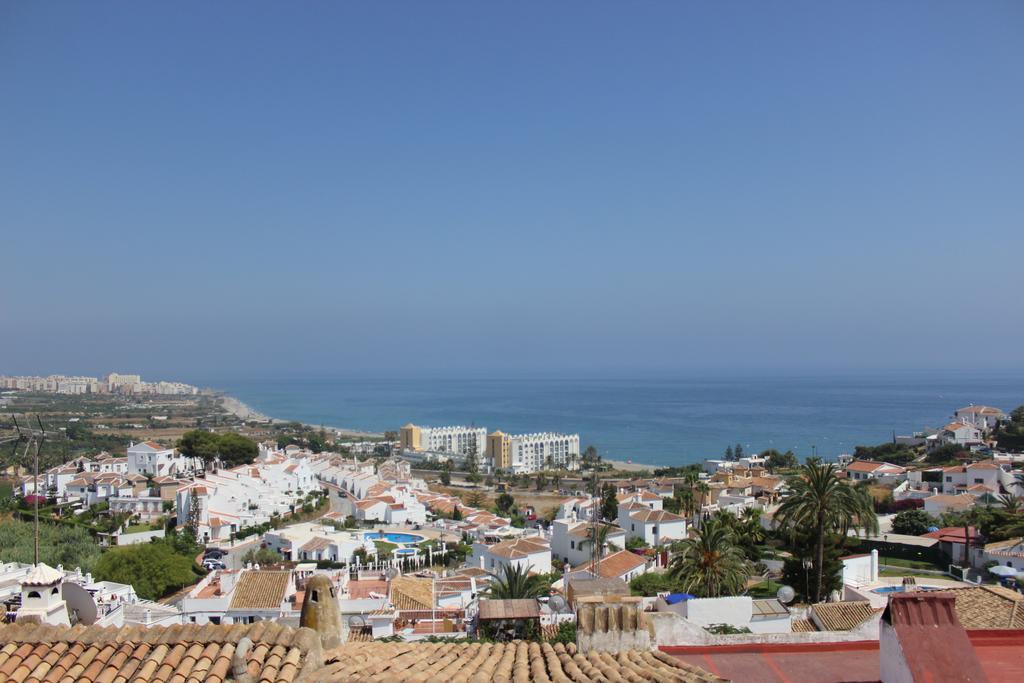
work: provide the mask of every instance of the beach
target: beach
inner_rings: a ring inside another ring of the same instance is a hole
[[[291,421],[267,416],[260,412],[255,410],[243,402],[229,395],[223,394],[219,396],[221,407],[227,412],[243,420],[250,421],[267,421],[274,424],[283,424]],[[301,423],[305,426],[316,429],[322,428],[342,436],[358,439],[382,439],[385,435],[380,432],[374,432],[307,423]]]

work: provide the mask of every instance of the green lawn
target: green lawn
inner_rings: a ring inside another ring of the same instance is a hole
[[[374,543],[377,549],[377,554],[378,558],[387,558],[391,557],[392,553],[399,546],[382,540],[374,540]]]
[[[879,558],[879,564],[900,567],[904,567],[914,569],[926,569],[943,570],[945,567],[938,566],[930,562],[918,560],[912,560],[881,556]]]
[[[933,580],[937,578],[949,578],[937,575],[923,574],[912,569],[880,569],[879,576],[884,577],[914,577],[921,581],[926,581]]]
[[[766,598],[772,598],[776,597],[778,589],[783,585],[780,581],[774,580],[770,581],[764,581],[749,588],[747,593],[749,597],[757,599]]]

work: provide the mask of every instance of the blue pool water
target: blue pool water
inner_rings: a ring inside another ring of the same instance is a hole
[[[412,534],[390,532],[382,534],[379,532],[368,532],[364,534],[364,539],[371,540],[383,540],[390,543],[399,544],[410,544],[420,542],[424,540],[423,536]]]
[[[899,593],[905,590],[903,586],[887,586],[874,589],[871,591],[877,594],[882,594]],[[917,590],[923,591],[940,590],[936,587],[928,586],[916,586]]]
[[[417,553],[416,549],[412,548],[401,548],[394,551],[394,555],[399,556],[411,556]]]

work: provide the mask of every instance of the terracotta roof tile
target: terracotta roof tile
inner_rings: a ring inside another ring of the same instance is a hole
[[[312,674],[312,681],[385,681],[394,682],[430,680],[468,681],[587,680],[646,680],[719,681],[723,680],[695,666],[690,665],[658,651],[633,651],[614,654],[593,652],[585,656],[578,652],[574,644],[570,645],[515,641],[508,643],[391,643],[369,642],[349,643],[326,653],[326,666]]]
[[[233,590],[229,609],[236,610],[242,610],[261,609],[266,610],[279,609],[284,600],[289,583],[290,571],[249,570],[242,573],[237,585]],[[262,621],[260,625],[266,625]]]
[[[221,683],[228,678],[237,640],[246,635],[259,643],[246,654],[249,669],[257,680],[273,683],[290,683],[296,679],[311,655],[315,664],[320,662],[318,637],[308,629],[293,629],[274,624],[257,629],[255,625],[215,626],[180,625],[169,627],[63,627],[17,624],[0,627],[0,681],[86,681],[94,683],[113,683],[161,681],[203,681]]]
[[[812,606],[815,624],[827,631],[851,631],[880,611],[872,608],[869,601],[841,601],[830,603],[819,603]]]

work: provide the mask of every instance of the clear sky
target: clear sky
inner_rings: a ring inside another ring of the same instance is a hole
[[[1024,2],[566,2],[45,3],[0,1],[0,372],[104,372],[114,369],[200,381],[209,376],[311,372],[602,375],[725,369],[778,370],[1021,366],[1024,315]]]

